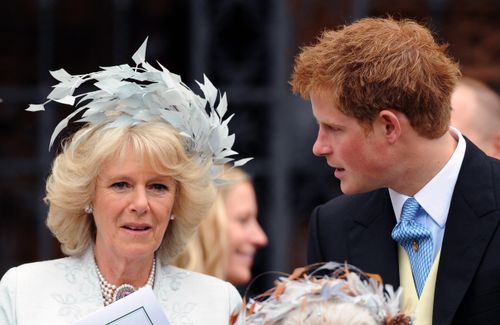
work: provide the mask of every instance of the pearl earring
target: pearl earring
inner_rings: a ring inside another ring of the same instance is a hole
[[[89,203],[84,209],[85,213],[90,214],[94,213],[93,212],[93,209],[91,205]]]
[[[173,214],[170,216],[170,220],[174,220],[175,218],[174,214]]]

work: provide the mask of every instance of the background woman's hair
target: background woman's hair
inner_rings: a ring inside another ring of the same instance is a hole
[[[330,324],[341,325],[378,325],[377,323],[370,313],[367,307],[360,306],[352,303],[325,301],[306,304],[303,308],[296,308],[286,315],[284,319],[279,321],[274,325],[326,325]]]

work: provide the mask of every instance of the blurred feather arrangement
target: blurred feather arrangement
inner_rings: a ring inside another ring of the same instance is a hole
[[[260,295],[250,300],[240,312],[239,317],[245,318],[245,324],[253,325],[258,324],[282,324],[281,322],[290,313],[297,309],[304,310],[307,305],[316,303],[327,304],[353,304],[366,309],[378,325],[412,325],[412,318],[400,311],[400,304],[402,287],[395,291],[391,285],[383,285],[379,276],[365,273],[351,265],[328,262],[320,266],[314,265],[297,269],[288,277],[283,276],[278,279],[275,287]],[[324,319],[326,325],[329,319]],[[308,274],[311,269],[315,270]]]

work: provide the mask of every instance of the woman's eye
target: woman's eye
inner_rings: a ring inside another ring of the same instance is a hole
[[[249,224],[250,218],[251,217],[243,216],[239,218],[238,217],[238,222],[242,225],[246,225],[248,222]]]
[[[116,189],[124,189],[128,188],[128,183],[124,182],[115,182],[117,183],[113,183],[111,187],[115,188]]]
[[[151,189],[153,189],[155,191],[162,192],[168,190],[168,187],[166,185],[157,183],[158,184],[153,184],[151,185]]]

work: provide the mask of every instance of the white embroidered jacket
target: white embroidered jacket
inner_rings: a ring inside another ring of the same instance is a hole
[[[86,253],[78,257],[69,257],[53,260],[26,264],[10,269],[3,277],[0,282],[0,324],[5,325],[60,324],[70,324],[104,306],[91,248]],[[172,266],[162,266],[158,263],[154,286],[153,290],[172,325],[195,325],[199,324],[224,325],[229,324],[230,313],[241,304],[241,298],[233,285],[213,277],[180,269]]]

